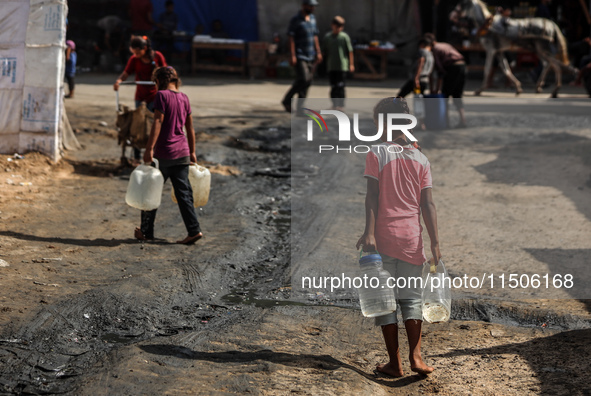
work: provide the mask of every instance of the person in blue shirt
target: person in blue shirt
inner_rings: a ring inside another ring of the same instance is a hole
[[[302,10],[291,19],[288,30],[290,57],[290,64],[295,67],[296,74],[296,78],[290,89],[286,94],[282,102],[284,107],[287,112],[291,112],[291,100],[296,93],[300,99],[302,99],[306,98],[308,90],[312,82],[315,64],[322,62],[322,58],[318,36],[319,33],[313,13],[318,4],[318,0],[303,0],[302,5]],[[303,101],[299,100],[297,112],[300,113],[303,106]]]
[[[71,40],[66,40],[66,54],[65,77],[68,84],[69,92],[64,98],[74,98],[75,83],[74,76],[75,78],[77,56],[75,43]]]

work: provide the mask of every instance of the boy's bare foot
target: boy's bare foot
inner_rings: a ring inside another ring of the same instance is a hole
[[[177,241],[176,243],[179,244],[183,244],[188,245],[193,244],[200,239],[203,238],[203,234],[201,232],[193,236],[187,236],[185,239]]]
[[[404,373],[401,366],[395,367],[390,361],[389,363],[377,365],[376,370],[381,373],[389,376],[398,378],[403,376],[405,374]]]
[[[411,366],[411,371],[418,373],[422,375],[426,375],[431,374],[434,370],[434,368],[429,366],[423,362],[421,358],[415,359],[413,361],[412,357],[410,360]]]

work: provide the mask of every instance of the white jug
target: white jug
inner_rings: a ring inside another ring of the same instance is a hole
[[[129,206],[146,211],[157,209],[160,205],[164,181],[164,177],[158,167],[158,160],[154,159],[156,167],[153,167],[148,164],[141,164],[131,173],[126,196],[126,202]]]
[[[192,163],[189,167],[189,179],[193,194],[193,205],[195,208],[204,206],[207,204],[209,197],[211,182],[211,176],[210,171],[206,168],[197,164]],[[172,201],[177,203],[173,187],[171,194]]]
[[[434,258],[423,264],[423,270],[422,311],[424,320],[430,323],[436,323],[445,322],[450,319],[451,309],[451,281],[442,259],[436,266]]]

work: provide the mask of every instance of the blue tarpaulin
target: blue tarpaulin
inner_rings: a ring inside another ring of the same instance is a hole
[[[205,28],[203,34],[208,34],[211,32],[212,22],[217,19],[221,20],[223,27],[229,38],[240,39],[247,41],[258,41],[258,35],[257,0],[174,0],[174,7],[179,19],[179,23],[178,30],[185,31],[192,35],[195,31],[196,25],[201,25]],[[165,11],[165,0],[152,0],[154,12],[154,20],[158,23],[160,14]]]

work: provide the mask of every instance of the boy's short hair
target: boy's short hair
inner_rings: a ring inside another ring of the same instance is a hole
[[[432,43],[436,41],[436,36],[432,33],[426,33],[423,35],[423,39],[430,41]]]
[[[378,102],[374,108],[374,120],[377,120],[380,113],[385,114],[391,113],[393,114],[400,113],[411,114],[407,103],[405,99],[401,97],[389,97],[383,99]]]
[[[165,3],[165,7],[167,7],[171,5],[174,5],[174,2],[171,0],[167,0]]]
[[[335,16],[332,20],[332,24],[334,24],[340,27],[344,26],[345,24],[345,20],[343,17],[339,16]]]
[[[425,38],[423,38],[419,40],[418,44],[419,48],[421,46],[432,46],[432,41]]]
[[[373,113],[374,122],[378,122],[379,118],[379,114],[384,114],[383,120],[386,121],[386,114],[410,114],[410,110],[406,101],[403,97],[388,97],[379,101],[374,108],[374,115]],[[393,125],[403,125],[408,124],[401,120],[393,120]],[[404,133],[400,131],[398,135],[393,135],[394,140],[397,138]]]

